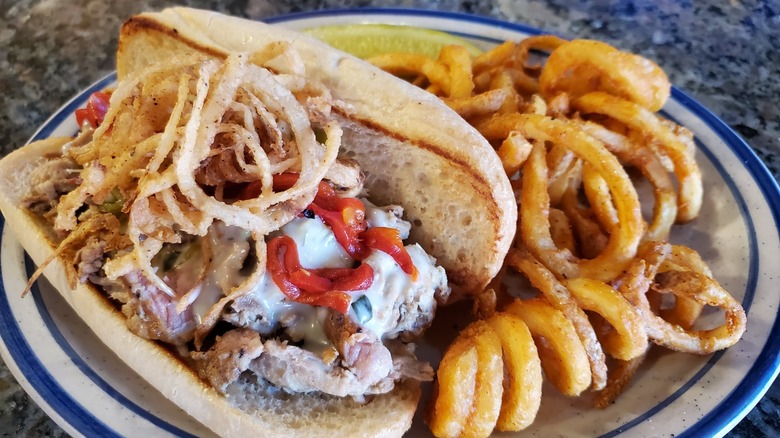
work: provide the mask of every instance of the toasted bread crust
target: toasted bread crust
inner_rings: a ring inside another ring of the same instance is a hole
[[[511,188],[491,147],[476,131],[433,96],[326,45],[280,28],[277,33],[300,49],[325,55],[324,65],[307,64],[307,68],[327,80],[340,104],[334,110],[344,121],[351,141],[345,152],[355,154],[368,174],[369,188],[380,202],[403,204],[411,221],[420,222],[411,236],[436,257],[447,270],[453,286],[462,292],[480,290],[497,272],[514,235],[517,212]],[[263,409],[262,393],[258,410],[249,414],[234,407],[228,399],[200,380],[196,374],[166,348],[130,333],[123,315],[95,288],[82,284],[70,290],[64,272],[70,268],[57,259],[45,269],[45,274],[79,315],[106,345],[155,388],[210,428],[226,436],[302,436],[325,435],[362,436],[401,436],[410,426],[420,395],[419,384],[402,384],[389,394],[377,396],[358,410],[350,400],[319,401],[301,396],[296,405],[298,416],[310,415],[311,421],[284,420],[275,412]],[[269,43],[268,26],[190,9],[176,9],[157,14],[145,14],[132,18],[124,25],[120,39],[117,68],[120,79],[173,53],[189,51],[219,58],[236,49],[228,40],[222,44],[202,26],[213,18],[243,25],[241,32],[255,32],[245,26],[260,26],[263,30],[256,37]],[[11,177],[20,164],[40,157],[47,152],[36,146],[16,151],[0,163],[0,205],[8,223],[37,264],[47,259],[55,249],[50,241],[41,238],[45,231],[20,207],[20,188],[25,182]],[[373,90],[371,96],[362,96],[360,86],[341,80],[344,76],[361,81],[379,80],[392,90]],[[377,97],[396,104],[386,109]]]
[[[259,391],[253,395],[255,411],[250,414],[233,406],[233,402],[201,380],[198,375],[170,350],[158,342],[139,337],[128,330],[125,316],[108,300],[102,292],[90,284],[78,284],[73,290],[68,286],[66,270],[76,270],[59,259],[55,259],[44,268],[44,275],[100,340],[131,368],[165,396],[208,427],[225,437],[268,436],[300,437],[321,436],[376,436],[399,437],[409,428],[420,397],[419,382],[401,382],[392,392],[376,396],[364,405],[358,407],[350,398],[324,397],[303,394],[296,402],[295,411],[286,416],[265,408],[274,406],[273,397]],[[61,143],[44,141],[16,150],[0,161],[0,208],[8,226],[36,264],[40,265],[55,251],[56,246],[38,220],[20,206],[25,187],[29,187],[29,172],[18,172],[49,153],[58,150]]]
[[[367,188],[383,202],[404,205],[408,219],[423,225],[413,230],[413,237],[446,268],[456,298],[482,290],[502,266],[504,257],[514,236],[517,218],[517,208],[513,193],[499,160],[485,139],[437,98],[361,61],[310,38],[285,29],[273,28],[265,24],[188,8],[172,8],[159,13],[143,14],[129,19],[122,28],[117,59],[120,80],[129,71],[140,69],[156,59],[164,59],[175,53],[189,51],[223,59],[231,51],[251,51],[273,41],[289,41],[297,48],[318,56],[303,57],[307,68],[331,79],[332,92],[337,101],[334,111],[368,131],[373,131],[395,140],[395,144],[407,144],[428,152],[423,161],[437,161],[436,166],[451,168],[448,174],[459,186],[451,181],[449,187],[464,204],[460,206],[438,205],[454,195],[440,188],[429,187],[430,208],[409,202],[414,189],[411,185],[389,188],[368,182]],[[414,103],[392,113],[358,95],[363,90],[376,88],[373,81],[381,81],[393,90],[370,95],[391,100],[396,93]],[[359,162],[366,173],[387,173],[382,160],[375,162],[369,158]],[[465,210],[479,212],[468,232],[464,230],[463,221],[451,216],[469,215]],[[403,177],[420,173],[421,162],[405,163],[412,167]],[[430,131],[419,119],[425,119],[429,110],[431,119],[438,118]],[[363,87],[355,87],[338,77],[348,74],[351,80],[362,81]],[[212,26],[232,31],[212,32]],[[345,149],[351,152],[349,144],[344,144]]]

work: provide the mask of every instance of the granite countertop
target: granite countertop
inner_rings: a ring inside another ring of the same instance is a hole
[[[532,0],[414,0],[392,1],[349,0],[282,0],[186,1],[143,0],[114,6],[100,0],[0,0],[0,143],[3,155],[22,145],[48,116],[77,92],[113,70],[118,26],[133,13],[182,4],[258,19],[291,12],[348,7],[403,7],[462,12],[524,23],[564,35],[598,39],[654,59],[666,70],[674,84],[702,103],[743,136],[769,168],[776,179],[780,176],[780,49],[780,4],[775,1],[736,0],[722,1],[623,0],[546,1]],[[0,432],[4,436],[65,436],[64,432],[33,403],[0,360]],[[727,436],[732,437],[780,436],[780,384],[775,383],[753,411]]]

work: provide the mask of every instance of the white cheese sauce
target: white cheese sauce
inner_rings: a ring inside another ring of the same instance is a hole
[[[267,271],[256,289],[251,292],[262,307],[262,314],[272,326],[281,325],[294,341],[304,340],[304,348],[314,351],[321,351],[329,345],[323,327],[327,312],[326,308],[310,306],[289,301],[272,279]],[[410,276],[404,272],[391,256],[381,251],[374,250],[364,261],[374,269],[373,285],[367,290],[350,293],[353,303],[364,296],[370,301],[371,317],[361,325],[380,339],[396,325],[399,315],[396,303],[410,293],[415,285]],[[272,234],[271,238],[282,234],[290,236],[296,243],[301,264],[305,269],[354,267],[355,262],[340,245],[331,229],[319,218],[297,217]],[[203,291],[194,306],[196,314],[204,314],[220,297],[227,286],[239,284],[243,277],[239,272],[249,247],[245,237],[241,245],[230,238],[231,234],[221,228],[235,228],[222,226],[212,241],[212,251],[221,259],[212,261],[213,265]],[[403,210],[396,206],[379,208],[363,199],[366,206],[366,218],[370,227],[386,227],[398,229],[403,239],[407,237],[412,224],[399,218]],[[418,283],[425,282],[429,291],[422,299],[431,303],[420,303],[424,307],[433,306],[433,293],[432,272],[438,272],[433,260],[418,244],[405,246],[418,272]],[[349,316],[359,324],[355,310],[350,305]]]
[[[249,253],[249,232],[241,228],[227,225],[221,222],[214,222],[207,236],[211,249],[212,257],[208,272],[199,294],[192,307],[194,313],[199,320],[203,318],[222,296],[228,293],[246,278],[240,272]]]
[[[329,268],[346,268],[352,266],[353,261],[337,240],[331,229],[319,218],[315,216],[314,218],[297,217],[281,228],[281,233],[290,236],[296,243],[301,266],[306,269]]]
[[[402,219],[403,208],[396,205],[391,205],[383,207],[378,207],[366,199],[360,198],[366,208],[366,220],[369,228],[378,227],[382,227],[393,228],[399,231],[400,238],[403,240],[408,239],[411,228],[411,223]]]
[[[374,279],[370,288],[363,292],[352,293],[353,303],[364,295],[369,299],[372,309],[372,318],[364,323],[363,327],[376,335],[380,339],[391,332],[396,325],[400,316],[399,310],[394,304],[407,300],[409,294],[415,293],[415,286],[425,285],[422,291],[425,295],[419,297],[419,306],[431,308],[434,302],[435,281],[437,268],[432,258],[417,244],[405,246],[418,272],[417,280],[413,282],[410,275],[406,274],[391,256],[381,251],[374,251],[363,261],[372,267],[374,271]],[[354,310],[350,308],[350,316],[355,320]]]

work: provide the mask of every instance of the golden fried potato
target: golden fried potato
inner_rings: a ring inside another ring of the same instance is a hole
[[[446,352],[438,368],[435,395],[433,404],[428,421],[431,432],[437,437],[441,438],[456,437],[461,435],[465,424],[474,404],[475,384],[477,374],[478,362],[477,350],[472,338],[461,335],[450,346]]]
[[[563,144],[580,158],[591,165],[606,181],[618,215],[618,224],[614,232],[610,234],[608,244],[597,257],[590,259],[576,259],[567,251],[556,247],[549,232],[549,217],[550,197],[546,190],[548,179],[545,149],[535,147],[523,168],[523,189],[521,193],[520,212],[522,219],[518,230],[523,243],[550,269],[559,277],[571,278],[580,277],[594,278],[604,281],[611,281],[622,272],[636,255],[636,250],[644,234],[645,227],[636,190],[626,172],[616,157],[599,141],[581,131],[576,122],[556,119],[536,114],[510,114],[495,116],[475,124],[477,128],[487,139],[503,139],[512,131],[517,131],[528,138],[545,142]]]
[[[542,299],[535,298],[528,300],[517,300],[508,306],[505,311],[519,317],[525,322],[531,333],[537,341],[537,349],[541,357],[541,365],[546,376],[554,386],[564,394],[570,396],[577,396],[587,389],[591,383],[591,371],[588,356],[582,343],[579,338],[573,325],[560,311],[555,309]]]
[[[594,312],[602,316],[615,329],[600,338],[604,351],[613,357],[622,360],[630,360],[643,354],[648,346],[648,337],[643,324],[642,319],[637,311],[623,296],[608,285],[597,280],[582,278],[577,278],[562,281],[577,302],[579,306],[586,310]]]
[[[588,40],[575,40],[565,43],[556,48],[549,57],[539,78],[540,88],[545,97],[550,98],[563,91],[574,97],[580,96],[592,91],[603,91],[638,104],[652,111],[660,110],[670,95],[671,85],[665,72],[655,63],[638,55],[620,51],[605,43]]]
[[[576,255],[577,253],[575,240],[571,224],[567,216],[562,210],[555,208],[551,208],[549,212],[550,226],[551,236],[557,247],[568,249],[571,253]]]
[[[588,358],[591,372],[590,376],[593,390],[601,390],[607,383],[607,373],[606,358],[595,331],[586,313],[582,310],[566,288],[555,277],[552,272],[524,248],[512,249],[508,256],[507,263],[525,275],[534,287],[541,291],[544,298],[543,303],[552,307],[560,312],[562,317],[574,330]],[[535,337],[536,335],[529,321],[524,318]],[[563,353],[567,350],[556,350]],[[540,330],[546,330],[542,326]]]
[[[508,176],[512,176],[520,170],[530,154],[533,146],[523,136],[516,132],[511,132],[502,143],[497,152],[499,157]]]
[[[501,408],[497,423],[495,428],[502,431],[517,431],[525,429],[534,421],[540,405],[542,389],[542,368],[536,347],[531,334],[526,324],[516,316],[508,313],[497,313],[487,321],[500,337],[503,352],[504,370],[503,394]]]
[[[500,413],[503,390],[504,371],[500,338],[492,327],[485,321],[477,321],[465,329],[460,336],[471,338],[476,347],[478,358],[478,365],[472,410],[466,421],[463,431],[462,436],[467,437],[488,437],[495,427]]]
[[[677,223],[685,223],[697,217],[702,205],[703,191],[701,171],[696,161],[688,139],[685,135],[676,132],[663,122],[652,112],[633,102],[601,92],[593,92],[576,99],[571,105],[583,114],[599,114],[608,116],[620,122],[629,128],[641,133],[648,138],[652,138],[657,141],[660,152],[671,160],[674,166],[674,172],[678,182],[678,201]]]
[[[441,50],[439,56],[439,61],[443,63],[449,69],[450,77],[450,87],[448,97],[456,98],[471,97],[474,86],[472,71],[472,61],[469,52],[465,47],[456,45],[448,45]]]
[[[458,114],[465,119],[470,119],[491,114],[499,110],[512,95],[510,89],[504,88],[502,89],[494,89],[472,96],[453,98],[444,98],[443,101]]]

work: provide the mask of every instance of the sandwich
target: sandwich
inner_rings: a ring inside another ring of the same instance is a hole
[[[154,387],[208,427],[223,436],[336,435],[398,436],[408,429],[420,396],[420,382],[433,379],[433,368],[415,358],[414,344],[431,322],[438,306],[482,290],[499,270],[512,239],[517,215],[512,191],[498,159],[482,136],[432,95],[318,41],[284,29],[195,9],[177,8],[134,16],[120,30],[116,88],[95,94],[75,115],[81,130],[72,138],[51,138],[25,146],[0,161],[0,207],[10,228],[37,264],[43,273],[104,343]]]

